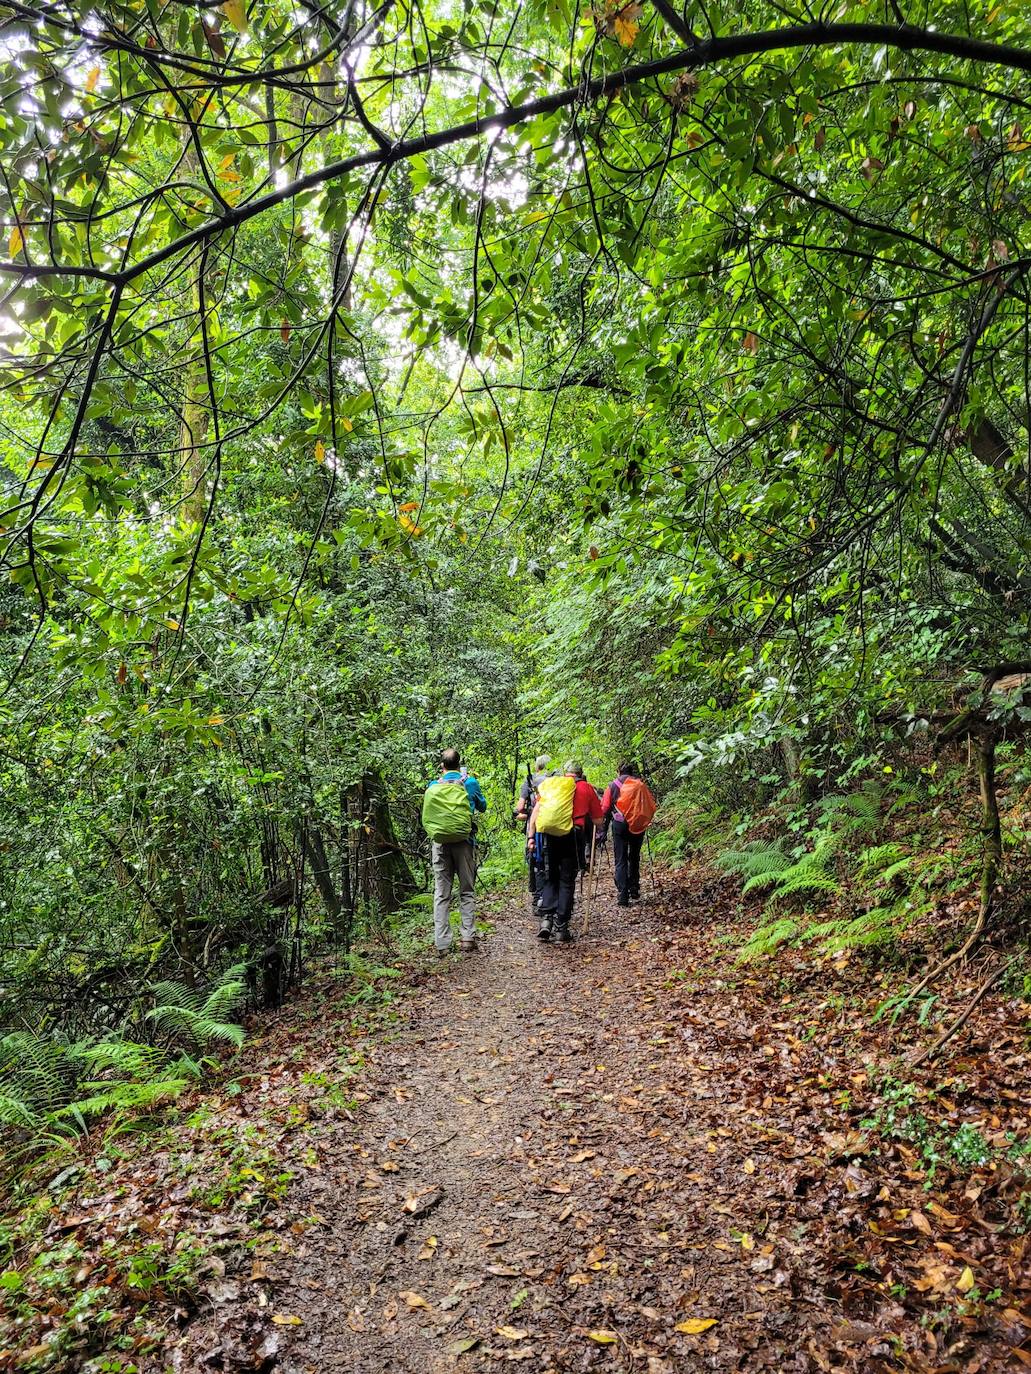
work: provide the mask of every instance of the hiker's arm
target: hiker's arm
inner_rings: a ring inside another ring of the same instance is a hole
[[[532,846],[536,833],[536,826],[539,804],[539,800],[534,806],[529,818],[526,835],[528,848]]]
[[[487,809],[487,803],[479,783],[475,777],[470,777],[466,782],[472,784],[471,789],[467,786],[471,801],[475,811],[484,813]]]

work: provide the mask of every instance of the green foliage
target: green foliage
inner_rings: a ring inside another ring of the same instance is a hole
[[[776,884],[782,875],[792,867],[792,860],[784,853],[781,841],[773,842],[756,840],[739,849],[726,849],[716,855],[716,864],[726,872],[736,874],[746,878],[743,893],[770,887]]]
[[[739,960],[746,961],[766,957],[775,953],[778,948],[794,939],[800,928],[799,922],[793,918],[782,917],[754,930],[746,943],[739,952]]]
[[[246,967],[241,964],[228,969],[211,988],[189,987],[180,982],[164,981],[155,984],[151,990],[156,1004],[145,1016],[157,1033],[168,1042],[192,1054],[203,1053],[216,1044],[240,1045],[243,1041],[243,1028],[229,1019],[242,1010],[247,996]]]
[[[174,1060],[154,1047],[117,1039],[76,1042],[23,1031],[11,1033],[0,1040],[0,1105],[2,1125],[27,1130],[31,1135],[57,1137],[84,1133],[92,1120],[109,1112],[131,1112],[149,1108],[174,1097],[196,1073],[196,1066],[186,1059]]]
[[[961,1173],[976,1169],[1003,1158],[1006,1151],[991,1144],[985,1137],[978,1124],[963,1121],[957,1126],[936,1121],[933,1112],[937,1094],[885,1074],[880,1085],[880,1104],[874,1113],[861,1122],[863,1129],[889,1139],[911,1144],[917,1151],[926,1174],[926,1187],[931,1184],[940,1168],[951,1169]]]

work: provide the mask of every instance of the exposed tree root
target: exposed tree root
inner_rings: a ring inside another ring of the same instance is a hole
[[[1015,959],[1010,958],[998,967],[980,986],[974,996],[956,1019],[951,1023],[934,1044],[912,1060],[910,1066],[914,1069],[934,1058],[963,1026],[990,989],[995,985],[1010,968]]]
[[[972,949],[983,932],[986,924],[989,908],[983,904],[973,929],[961,948],[948,958],[930,970],[908,994],[906,1000],[907,1004],[911,1002],[923,991],[957,963],[964,959]]]

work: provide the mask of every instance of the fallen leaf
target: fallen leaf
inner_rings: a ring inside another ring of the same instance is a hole
[[[975,1285],[975,1277],[970,1266],[965,1266],[956,1285],[957,1290],[963,1293],[969,1292]]]
[[[515,1327],[510,1325],[503,1325],[495,1329],[497,1334],[509,1340],[524,1340],[529,1334],[528,1329]]]
[[[480,1342],[480,1338],[475,1336],[470,1336],[459,1339],[449,1347],[449,1354],[456,1356],[467,1353],[475,1348]]]
[[[927,1237],[931,1237],[933,1233],[932,1227],[926,1217],[919,1211],[914,1209],[910,1213],[910,1221],[915,1228]]]
[[[274,1314],[272,1320],[274,1324],[282,1326],[298,1326],[303,1324],[303,1319],[297,1315]]]
[[[718,1319],[708,1318],[689,1318],[675,1326],[676,1331],[686,1334],[699,1334],[716,1325]]]
[[[410,1309],[430,1309],[430,1304],[426,1299],[413,1290],[401,1291],[400,1296]]]
[[[618,1338],[615,1333],[605,1330],[590,1330],[586,1333],[589,1340],[602,1345],[608,1345],[616,1343]]]
[[[745,1173],[750,1175],[754,1174],[756,1170],[756,1166],[755,1162],[752,1158],[748,1158],[744,1162],[742,1167]]]

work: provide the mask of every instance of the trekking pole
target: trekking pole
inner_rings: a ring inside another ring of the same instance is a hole
[[[594,827],[592,834],[591,853],[588,874],[588,894],[586,907],[584,915],[582,934],[585,938],[589,929],[591,909],[597,882],[597,876],[594,865],[597,831]]]
[[[657,901],[658,897],[658,887],[656,878],[654,861],[650,841],[650,837],[646,831],[645,838],[648,853],[649,871],[653,901]]]

